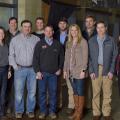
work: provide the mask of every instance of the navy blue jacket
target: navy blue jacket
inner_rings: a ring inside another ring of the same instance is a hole
[[[109,73],[109,72],[114,73],[115,66],[115,62],[117,54],[117,46],[114,39],[111,37],[107,35],[105,40],[103,44],[103,71],[102,75],[105,76]],[[90,73],[95,73],[96,77],[98,77],[98,60],[99,52],[99,48],[97,40],[97,35],[96,35],[93,37],[88,41],[89,45],[89,73],[92,74]]]

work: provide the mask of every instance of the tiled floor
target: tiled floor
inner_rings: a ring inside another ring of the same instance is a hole
[[[118,89],[117,82],[118,81],[114,80],[113,87],[113,94],[112,99],[113,97],[112,106],[112,112],[114,120],[120,120],[120,96],[118,94]],[[58,119],[56,120],[68,120],[67,115],[63,109],[58,115]],[[92,113],[90,112],[86,114],[84,118],[84,120],[92,120]],[[22,120],[29,120],[25,115]],[[14,116],[13,118],[11,117],[6,120],[15,120]],[[36,119],[30,119],[33,120],[38,120],[37,116]],[[46,118],[46,120],[51,120],[48,118]],[[102,117],[101,120],[103,120]]]

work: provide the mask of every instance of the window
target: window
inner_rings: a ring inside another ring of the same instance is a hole
[[[17,17],[17,10],[18,12],[17,8],[17,4],[18,0],[0,0],[0,26],[2,26],[6,28],[7,30],[8,28],[8,23],[7,25],[8,21],[9,18],[15,16],[13,17]]]
[[[4,3],[13,4],[14,0],[0,0],[0,2]]]
[[[0,15],[1,17],[0,21],[0,25],[1,25],[6,28],[8,27],[6,23],[8,23],[9,18],[12,16],[13,16],[13,9],[11,8],[0,7]]]

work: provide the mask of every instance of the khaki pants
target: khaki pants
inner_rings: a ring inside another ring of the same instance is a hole
[[[95,116],[99,116],[101,115],[101,111],[102,111],[103,114],[103,116],[109,116],[111,113],[111,103],[112,87],[112,80],[110,80],[109,81],[108,76],[102,76],[102,71],[103,67],[101,66],[99,66],[99,74],[98,78],[97,78],[94,80],[92,80],[93,98],[92,100],[93,114]],[[101,89],[103,93],[103,100],[104,101],[100,102],[100,99]],[[101,109],[100,107],[100,103],[102,103],[102,110]]]
[[[74,104],[73,93],[73,88],[72,87],[69,79],[66,80],[66,81],[68,89],[68,108],[72,108],[73,109],[74,108]]]

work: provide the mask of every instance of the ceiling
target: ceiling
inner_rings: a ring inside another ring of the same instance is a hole
[[[81,8],[85,5],[84,9],[85,8],[89,8],[95,11],[104,12],[110,13],[114,13],[120,16],[120,9],[118,7],[114,8],[115,7],[109,8],[111,7],[106,8],[102,7],[94,7],[90,6],[90,3],[94,0],[84,0],[86,1],[82,0],[42,0],[45,2],[49,4],[51,1],[56,2],[60,4],[71,5]]]

